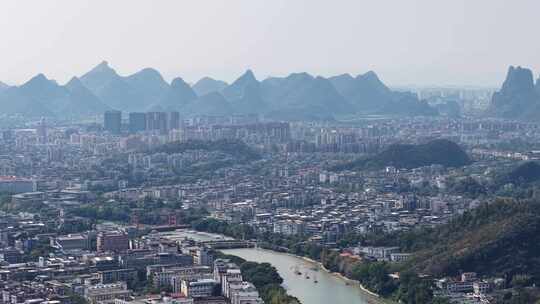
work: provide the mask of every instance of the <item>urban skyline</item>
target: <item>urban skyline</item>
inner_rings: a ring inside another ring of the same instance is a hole
[[[529,0],[442,0],[346,0],[329,2],[321,0],[199,0],[195,1],[95,0],[5,0],[0,5],[1,50],[0,69],[0,304],[540,304],[540,60],[540,42],[534,34],[540,2]]]

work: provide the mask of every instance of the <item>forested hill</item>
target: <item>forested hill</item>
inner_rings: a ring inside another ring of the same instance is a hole
[[[168,153],[166,154],[182,153],[191,150],[201,150],[211,152],[220,152],[228,154],[240,161],[248,161],[260,159],[261,155],[256,150],[239,140],[234,140],[222,139],[224,140],[211,141],[191,140],[184,142],[174,142],[165,144],[152,149],[151,152],[156,153]]]
[[[503,181],[509,183],[520,184],[538,181],[540,178],[540,163],[533,161],[528,161],[519,165],[508,173],[508,174],[504,176]]]
[[[360,159],[332,168],[337,171],[346,170],[369,169],[379,169],[388,166],[392,166],[398,168],[404,168],[408,169],[432,165],[436,164],[448,167],[460,167],[469,164],[471,161],[466,152],[454,142],[444,139],[437,139],[424,144],[413,145],[409,144],[396,144],[392,145],[382,152],[372,157]]]
[[[400,236],[398,243],[406,250],[414,252],[414,256],[406,266],[419,272],[437,276],[454,275],[464,271],[473,271],[483,275],[498,276],[511,279],[513,275],[520,274],[530,275],[536,283],[540,283],[540,216],[540,200],[519,201],[499,199],[492,203],[483,205],[456,218],[447,224],[432,230],[425,230],[410,232]]]

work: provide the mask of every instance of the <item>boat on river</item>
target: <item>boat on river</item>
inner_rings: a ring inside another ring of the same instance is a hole
[[[283,285],[289,294],[299,299],[301,303],[312,304],[371,304],[375,303],[379,304],[383,304],[384,300],[378,298],[361,289],[356,283],[350,281],[348,287],[345,283],[344,279],[335,274],[330,273],[319,267],[317,271],[311,271],[312,268],[317,267],[317,264],[289,254],[266,250],[258,250],[252,248],[248,249],[237,249],[223,250],[224,253],[239,256],[246,260],[261,263],[269,263],[276,268],[283,279]],[[311,279],[305,279],[306,271]]]

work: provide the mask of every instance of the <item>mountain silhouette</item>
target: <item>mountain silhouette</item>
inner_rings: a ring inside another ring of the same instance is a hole
[[[170,87],[168,83],[163,78],[161,74],[157,70],[150,68],[145,68],[145,69],[124,78],[125,82],[131,87],[138,97],[131,106],[141,110],[147,109],[151,105],[157,103],[162,100],[167,93]]]
[[[69,96],[70,103],[64,108],[64,111],[74,116],[81,115],[90,115],[101,114],[106,111],[111,110],[109,106],[105,104],[87,88],[83,84],[78,77],[73,77],[64,87],[67,89]]]
[[[158,71],[150,68],[146,68],[134,74],[124,77],[118,75],[116,71],[110,67],[105,60],[87,73],[81,76],[82,83],[88,88],[106,104],[112,108],[125,111],[144,111],[161,100],[167,92],[169,86]]]
[[[314,77],[306,73],[294,73],[284,78],[273,77],[266,80],[261,83],[261,87],[263,98],[268,105],[268,109],[267,116],[278,119],[324,119],[331,118],[335,115],[345,114],[352,106],[340,95],[328,79],[321,77]]]
[[[175,78],[169,85],[158,71],[152,68],[146,68],[127,76],[120,76],[107,62],[103,61],[79,78],[73,78],[66,85],[62,86],[40,74],[19,87],[10,87],[0,84],[0,102],[6,104],[15,99],[20,104],[7,106],[8,113],[31,115],[62,115],[81,116],[98,114],[107,110],[114,109],[126,112],[163,111],[178,111],[184,116],[209,115],[250,114],[261,115],[272,119],[285,120],[336,119],[336,117],[360,114],[371,114],[405,116],[428,115],[436,115],[437,111],[425,102],[419,100],[414,93],[391,91],[373,71],[353,77],[349,73],[329,78],[316,77],[304,72],[291,74],[285,77],[271,77],[259,82],[253,71],[248,70],[230,84],[207,77],[202,78],[191,88],[181,77]]]
[[[27,115],[32,117],[51,116],[55,115],[43,104],[32,99],[21,93],[18,87],[11,87],[1,92],[0,93],[0,105],[3,114],[18,114]]]
[[[74,78],[64,86],[60,86],[55,81],[47,79],[44,74],[38,74],[22,85],[18,87],[9,87],[0,94],[0,103],[4,105],[3,110],[9,114],[23,114],[33,116],[77,117],[91,115],[101,114],[111,108],[106,105],[81,83],[79,79]]]
[[[355,110],[361,113],[374,114],[378,114],[405,115],[409,116],[422,115],[435,115],[438,113],[426,103],[419,100],[415,94],[404,92],[396,92],[389,89],[379,78],[375,72],[371,71],[353,78],[350,74],[345,74],[329,78],[340,94],[351,103]]]
[[[60,111],[70,103],[68,91],[64,88],[60,86],[54,81],[48,79],[42,74],[38,74],[19,87],[19,92],[36,103],[40,103],[52,110],[53,112]]]
[[[164,110],[171,111],[179,111],[193,100],[197,99],[197,95],[195,92],[182,78],[178,77],[173,80],[170,86],[165,94],[162,98],[156,105],[157,106]]]
[[[254,74],[251,70],[247,70],[247,71],[231,84],[222,90],[222,94],[227,100],[231,100],[240,99],[244,93],[244,89],[248,86],[254,86],[258,85],[258,82],[254,75]]]
[[[254,74],[251,70],[247,70],[246,72],[230,85],[226,87],[222,90],[222,94],[230,104],[234,113],[243,114],[256,114],[265,113],[267,106],[263,99],[261,91],[261,83],[256,79]]]
[[[203,78],[196,82],[192,87],[198,96],[206,95],[206,94],[214,92],[219,92],[229,85],[226,82],[218,80],[208,77],[203,77]]]
[[[526,68],[510,66],[508,70],[506,78],[500,90],[494,93],[489,107],[487,111],[489,115],[502,118],[514,119],[533,120],[540,118],[540,94],[538,91],[538,82],[535,87],[532,70]]]
[[[202,96],[192,101],[184,107],[182,113],[189,116],[200,116],[207,115],[212,116],[229,115],[233,113],[232,107],[229,103],[223,96],[223,95],[217,92],[213,92]]]

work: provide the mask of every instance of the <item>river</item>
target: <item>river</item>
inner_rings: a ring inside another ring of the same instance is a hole
[[[282,253],[260,249],[232,249],[230,250],[221,250],[225,253],[237,256],[249,261],[270,263],[276,268],[284,280],[283,285],[289,294],[298,298],[304,304],[375,304],[384,303],[383,301],[365,292],[356,284],[348,284],[345,280],[318,268],[317,264],[305,260],[298,257]],[[296,268],[303,274],[299,275],[294,273]],[[313,282],[315,277],[318,283]],[[308,273],[309,279],[304,275]]]
[[[319,268],[317,264],[292,255],[261,249],[255,249],[241,249],[221,250],[225,253],[237,256],[249,261],[270,263],[277,269],[284,281],[283,285],[289,294],[295,296],[304,304],[380,304],[385,302],[367,293],[360,288],[358,284],[352,283],[349,284],[343,279],[327,272]],[[232,239],[222,235],[209,233],[198,232],[185,229],[180,229],[175,231],[158,233],[161,237],[176,241],[186,238],[193,239],[197,241],[210,241],[215,240]],[[303,275],[298,275],[294,273],[296,267]],[[307,273],[310,278],[306,279],[305,274]],[[314,283],[315,277],[319,283]]]

